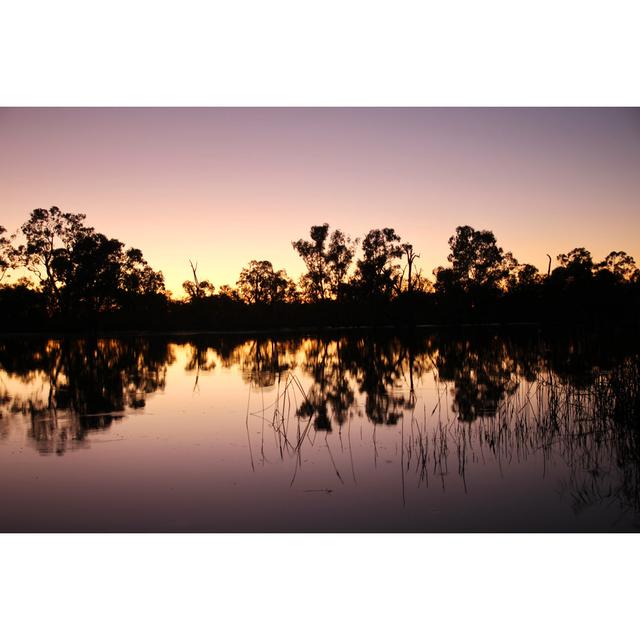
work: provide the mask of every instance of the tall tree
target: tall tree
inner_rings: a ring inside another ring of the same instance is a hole
[[[414,284],[412,270],[413,272],[413,266],[416,259],[421,257],[415,252],[412,244],[408,243],[402,244],[402,249],[407,262],[408,273],[407,282],[407,289],[408,293],[412,293]]]
[[[369,297],[390,297],[393,293],[400,281],[400,268],[396,261],[403,255],[403,249],[400,243],[400,238],[395,232],[393,228],[371,229],[362,241],[363,258],[357,262],[357,270],[355,275],[354,282],[364,296]]]
[[[301,279],[302,288],[308,298],[313,301],[324,300],[328,292],[328,272],[326,263],[325,246],[328,234],[329,225],[325,223],[321,225],[312,226],[310,231],[311,241],[300,239],[292,243],[293,248],[297,251],[303,260],[307,269],[307,273]]]
[[[58,255],[54,265],[56,276],[64,282],[59,293],[65,309],[69,313],[78,312],[101,313],[117,309],[119,302],[120,278],[123,260],[123,244],[115,239],[110,239],[99,233],[86,233],[76,239],[67,252]]]
[[[329,246],[326,253],[327,267],[329,275],[329,286],[330,292],[333,298],[339,298],[341,288],[346,281],[348,272],[353,260],[358,240],[352,240],[349,236],[344,234],[341,230],[337,229],[331,234]]]
[[[508,268],[505,263],[503,250],[498,246],[493,232],[485,230],[478,231],[469,226],[461,226],[456,228],[456,234],[449,239],[450,252],[448,259],[452,265],[452,280],[465,290],[475,287],[497,288],[508,272]]]
[[[23,224],[20,230],[25,239],[25,244],[18,247],[18,253],[21,263],[35,275],[43,291],[47,296],[51,308],[60,307],[62,282],[60,278],[59,267],[67,258],[74,242],[92,230],[84,226],[85,214],[63,213],[59,208],[54,206],[49,209],[37,209],[33,210],[27,222]]]
[[[300,239],[291,244],[303,260],[308,272],[302,276],[301,281],[302,287],[306,297],[311,301],[317,301],[337,297],[341,286],[344,282],[355,252],[355,242],[341,231],[336,229],[329,237],[329,226],[327,222],[322,225],[312,226],[310,230],[311,241]]]

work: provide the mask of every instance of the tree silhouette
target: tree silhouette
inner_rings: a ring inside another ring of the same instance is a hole
[[[316,226],[312,226],[310,231],[311,241],[300,239],[291,244],[302,258],[307,268],[307,273],[302,277],[301,284],[308,298],[313,301],[324,300],[328,292],[328,271],[326,258],[325,245],[328,233],[329,225],[325,224]]]
[[[68,256],[74,242],[83,235],[93,230],[84,226],[85,214],[64,213],[58,207],[54,206],[49,209],[37,209],[33,210],[27,222],[23,224],[20,230],[25,237],[26,243],[18,248],[18,254],[22,264],[36,276],[47,297],[50,308],[60,307],[61,301],[60,289],[63,283],[60,278],[60,271],[59,266]]]
[[[230,285],[225,284],[220,286],[218,293],[218,297],[223,300],[232,301],[236,301],[240,299],[238,291]]]
[[[331,235],[330,242],[326,255],[329,277],[329,285],[331,294],[334,298],[338,298],[342,287],[346,280],[347,274],[354,257],[357,240],[352,240],[340,230],[336,228]]]
[[[407,279],[407,291],[410,295],[413,291],[414,283],[412,276],[413,265],[416,259],[421,257],[414,251],[413,245],[409,243],[403,243],[402,247],[407,263],[408,272]]]
[[[59,254],[54,261],[55,276],[63,282],[59,295],[65,309],[93,313],[107,312],[119,307],[120,275],[123,257],[123,246],[121,242],[98,233],[86,233],[76,239],[68,251]]]
[[[4,237],[6,233],[6,229],[0,224],[0,284],[9,270],[15,265],[16,257],[15,251],[9,238]]]
[[[453,281],[463,289],[467,291],[475,287],[497,288],[508,271],[508,267],[505,263],[503,251],[497,244],[493,232],[484,230],[478,231],[469,226],[461,226],[456,228],[456,234],[449,239],[450,253],[447,259],[452,263]]]
[[[580,248],[575,248],[566,254],[558,254],[557,259],[561,266],[567,269],[577,272],[590,272],[593,268],[593,260],[590,252],[581,246]]]
[[[124,292],[130,296],[142,296],[163,295],[165,291],[164,277],[161,271],[154,271],[144,258],[142,253],[139,249],[133,248],[129,248],[125,253],[121,274],[121,285]]]
[[[50,209],[36,209],[30,215],[29,220],[19,228],[26,241],[15,252],[14,266],[25,266],[36,278],[44,297],[49,314],[76,315],[78,319],[91,317],[132,306],[134,299],[165,296],[164,280],[161,272],[154,271],[147,263],[140,250],[132,248],[125,250],[123,243],[116,239],[110,238],[84,225],[85,216],[81,214],[65,213],[55,206]]]
[[[341,285],[345,280],[350,265],[353,259],[355,250],[355,242],[339,230],[335,230],[329,237],[329,225],[325,223],[322,225],[312,226],[310,230],[311,241],[300,239],[291,244],[303,260],[308,272],[302,276],[301,283],[306,299],[310,301],[321,301],[332,297],[337,299]],[[327,247],[327,238],[329,242]]]
[[[434,289],[432,281],[423,275],[422,269],[417,269],[412,278],[412,292],[418,292],[426,294],[432,293]]]
[[[241,271],[236,287],[223,285],[216,296],[212,281],[198,278],[198,265],[190,262],[193,278],[183,283],[186,300],[175,300],[165,288],[164,277],[147,263],[142,252],[85,225],[85,216],[54,208],[33,210],[17,234],[23,243],[16,247],[0,226],[0,330],[23,330],[105,328],[122,329],[271,329],[281,327],[392,325],[404,328],[428,323],[537,322],[640,324],[640,272],[633,257],[623,251],[612,251],[599,263],[584,246],[558,256],[558,267],[542,275],[533,264],[521,264],[512,253],[499,247],[493,232],[460,225],[449,239],[449,266],[434,268],[435,286],[415,267],[419,255],[412,243],[402,243],[394,228],[373,229],[365,236],[354,274],[348,278],[358,244],[338,228],[331,232],[327,223],[310,227],[310,238],[291,243],[307,268],[297,287],[284,270],[276,271],[269,260],[253,260]],[[31,275],[7,285],[7,273],[24,267]]]
[[[265,260],[259,261],[253,260],[242,271],[237,283],[241,299],[248,304],[272,304],[278,302],[287,302],[295,299],[295,285],[288,277],[284,270],[274,271],[272,263]]]
[[[542,281],[539,271],[536,267],[530,264],[519,264],[510,274],[509,288],[512,290],[528,290],[535,286],[539,285]]]
[[[393,228],[371,229],[362,241],[363,258],[357,262],[357,269],[354,280],[354,284],[362,297],[379,297],[390,298],[399,285],[400,275],[400,268],[396,261],[403,253],[403,249],[400,244],[400,238],[395,232]]]
[[[578,283],[583,285],[592,278],[594,269],[594,263],[590,252],[582,247],[571,250],[568,254],[560,254],[556,257],[560,265],[553,273],[556,279],[560,277],[570,284]]]
[[[188,298],[192,302],[214,295],[215,287],[207,280],[199,280],[197,274],[198,264],[193,264],[190,259],[189,262],[193,276],[193,280],[188,280],[184,281],[182,286],[186,293]]]
[[[591,253],[583,247],[578,247],[565,254],[560,254],[556,257],[560,265],[554,269],[549,277],[549,281],[554,288],[566,291],[571,290],[574,295],[585,294],[591,285],[593,278],[595,267]]]
[[[613,274],[618,281],[631,281],[638,271],[634,258],[623,251],[611,251],[602,262],[595,266],[601,270],[606,270]]]
[[[161,273],[153,271],[144,259],[141,252],[136,249],[124,250],[124,245],[119,241],[91,231],[86,231],[75,239],[68,250],[59,252],[54,259],[52,268],[56,278],[63,283],[58,290],[59,299],[67,312],[87,312],[91,314],[109,312],[129,304],[132,298],[159,295],[164,293],[164,281]]]

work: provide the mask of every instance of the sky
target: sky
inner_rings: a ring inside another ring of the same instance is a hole
[[[235,284],[241,269],[252,259],[266,259],[296,279],[305,269],[290,242],[308,236],[310,225],[326,223],[362,239],[371,228],[391,227],[422,256],[417,264],[429,278],[434,267],[447,264],[448,240],[460,224],[493,231],[502,248],[546,272],[547,258],[583,245],[599,260],[612,250],[625,250],[640,260],[640,109],[300,108],[0,108],[0,224],[13,233],[35,208],[58,206],[61,210],[87,214],[87,225],[140,249],[153,267],[163,271],[168,287],[177,296],[183,295],[182,282],[191,277],[189,258],[198,264],[198,276],[217,285]]]

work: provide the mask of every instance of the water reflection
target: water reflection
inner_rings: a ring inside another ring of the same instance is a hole
[[[399,439],[385,461],[400,465],[402,501],[408,482],[427,487],[435,481],[444,490],[455,476],[469,489],[468,467],[475,464],[497,465],[508,483],[509,466],[540,459],[543,475],[546,462],[558,456],[568,468],[559,485],[576,515],[596,504],[615,504],[621,513],[640,514],[640,354],[636,340],[548,335],[530,331],[507,335],[489,331],[441,333],[400,337],[392,335],[340,335],[323,337],[247,338],[236,336],[191,336],[179,338],[75,339],[11,339],[0,342],[0,437],[5,437],[12,414],[28,417],[29,440],[42,455],[85,447],[87,432],[107,429],[130,412],[141,411],[149,397],[166,387],[168,372],[180,351],[185,374],[193,376],[193,392],[200,391],[201,378],[222,370],[236,371],[250,393],[270,391],[268,404],[246,410],[244,445],[252,467],[267,460],[264,429],[271,433],[279,459],[293,461],[292,486],[305,461],[305,451],[321,436],[328,451],[327,461],[342,484],[350,474],[357,483],[348,430],[349,473],[339,467],[333,448],[344,450],[343,432],[355,421],[370,427],[370,445],[377,465],[380,460],[375,428],[393,429]]]

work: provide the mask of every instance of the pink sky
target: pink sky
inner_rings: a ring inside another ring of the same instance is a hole
[[[267,259],[296,278],[304,269],[290,242],[308,235],[309,226],[326,222],[360,238],[371,228],[390,226],[416,247],[424,274],[446,263],[447,241],[458,224],[494,230],[500,245],[524,262],[546,269],[546,253],[553,255],[584,245],[599,259],[613,249],[627,251],[640,260],[640,109],[201,109],[38,109],[0,109],[0,224],[14,231],[34,208],[58,205],[62,210],[86,213],[89,225],[142,250],[154,268],[163,270],[170,290],[182,296],[181,282],[190,276],[188,258],[199,262],[199,276],[217,284],[234,284],[242,267],[251,259]]]

